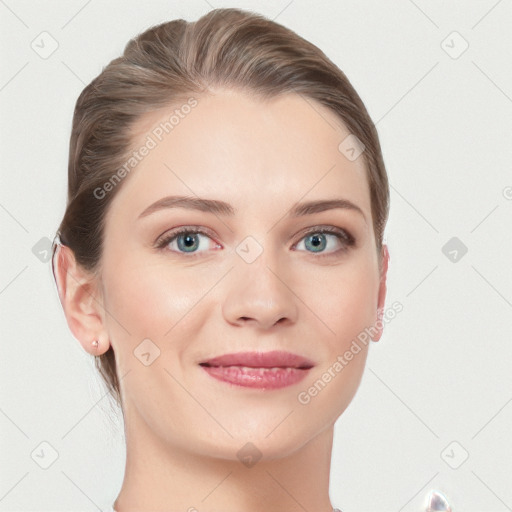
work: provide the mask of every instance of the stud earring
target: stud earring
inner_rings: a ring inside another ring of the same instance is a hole
[[[98,340],[94,340],[92,341],[92,345],[94,348],[98,348],[99,342]]]

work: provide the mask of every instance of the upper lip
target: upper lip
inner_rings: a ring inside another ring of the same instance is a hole
[[[207,366],[244,366],[256,368],[289,367],[293,368],[308,369],[315,365],[311,360],[293,353],[282,351],[271,351],[269,352],[242,352],[226,354],[201,362],[200,365]]]

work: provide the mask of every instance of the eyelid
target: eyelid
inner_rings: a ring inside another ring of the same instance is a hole
[[[204,235],[208,237],[214,242],[219,245],[221,245],[215,238],[215,236],[211,230],[202,226],[188,225],[181,225],[183,226],[178,226],[166,232],[158,237],[154,244],[155,247],[159,249],[164,249],[172,241],[177,238],[181,234],[190,232],[193,233],[198,233]],[[197,253],[188,253],[191,254],[199,254]],[[175,250],[170,252],[176,252]]]
[[[299,238],[294,245],[301,241],[305,236],[309,234],[322,233],[337,235],[346,242],[347,245],[355,245],[356,240],[354,236],[347,230],[343,228],[332,225],[317,225],[315,226],[311,226],[302,230],[298,233]]]
[[[333,251],[324,251],[316,253],[312,251],[300,251],[316,259],[339,257],[347,253],[348,251],[357,247],[355,237],[348,231],[346,229],[330,225],[320,225],[318,226],[314,226],[307,228],[300,233],[298,241],[293,246],[293,250],[297,250],[294,248],[305,239],[307,236],[319,233],[324,234],[333,235],[341,245],[341,247]]]

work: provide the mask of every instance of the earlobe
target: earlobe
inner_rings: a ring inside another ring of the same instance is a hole
[[[382,249],[382,268],[380,276],[380,282],[378,296],[378,301],[377,308],[378,318],[375,327],[377,333],[373,338],[372,336],[372,341],[377,341],[381,338],[383,331],[383,316],[386,296],[387,288],[386,283],[389,259],[390,259],[388,248],[386,244],[383,244]]]
[[[97,296],[97,284],[92,275],[77,264],[73,252],[69,247],[59,244],[54,255],[53,268],[59,297],[69,327],[73,335],[87,352],[98,355],[98,349],[92,345],[91,341],[99,339],[104,328],[103,321],[103,309],[101,298]]]

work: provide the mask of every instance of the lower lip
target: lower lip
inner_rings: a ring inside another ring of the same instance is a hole
[[[305,378],[310,369],[284,368],[273,369],[267,368],[245,368],[237,366],[217,367],[213,367],[201,366],[213,378],[235,385],[252,388],[267,389],[278,389],[295,384]]]

